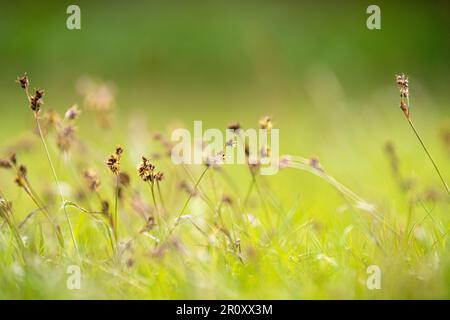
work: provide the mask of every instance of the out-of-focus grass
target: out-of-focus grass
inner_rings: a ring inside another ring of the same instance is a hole
[[[239,121],[246,127],[256,127],[259,116],[270,113],[280,131],[281,153],[319,157],[326,171],[377,208],[397,234],[372,219],[368,213],[351,207],[331,185],[309,173],[288,169],[264,180],[282,204],[282,211],[271,207],[270,224],[256,194],[252,195],[249,208],[238,208],[252,179],[245,167],[225,167],[225,171],[239,188],[235,194],[219,172],[213,172],[218,192],[232,195],[234,211],[223,210],[226,226],[235,226],[240,239],[244,264],[230,251],[221,233],[210,232],[208,239],[186,221],[175,232],[177,243],[166,250],[164,255],[154,255],[154,240],[140,236],[127,254],[134,266],[116,266],[109,261],[109,248],[103,231],[84,214],[70,208],[82,256],[82,290],[67,290],[66,266],[76,262],[58,200],[49,197],[50,210],[61,222],[71,258],[55,255],[56,240],[38,214],[21,231],[29,247],[44,242],[45,249],[41,256],[28,252],[25,266],[18,261],[12,237],[4,224],[0,230],[0,298],[450,298],[450,259],[447,235],[449,224],[449,201],[420,201],[411,207],[411,200],[428,189],[442,192],[439,180],[413,136],[398,107],[398,96],[393,79],[394,73],[403,71],[410,74],[412,111],[415,122],[448,180],[450,170],[449,151],[441,138],[441,130],[450,119],[445,79],[448,75],[448,41],[440,36],[448,25],[444,3],[435,8],[413,3],[409,6],[382,5],[382,31],[365,30],[364,6],[349,4],[326,9],[316,5],[236,5],[140,5],[125,13],[119,4],[82,4],[83,30],[77,33],[63,29],[65,7],[42,5],[41,20],[32,19],[34,5],[25,3],[20,9],[7,4],[0,14],[2,71],[0,81],[2,89],[0,157],[5,157],[19,135],[31,140],[31,151],[18,151],[18,158],[29,168],[29,178],[42,196],[53,186],[44,152],[33,132],[32,114],[13,78],[28,70],[33,85],[46,88],[44,111],[51,108],[62,112],[75,102],[84,109],[77,126],[79,139],[90,146],[90,153],[73,150],[74,175],[49,136],[49,144],[61,180],[70,186],[69,200],[84,183],[81,170],[92,167],[100,172],[102,197],[113,203],[113,180],[103,163],[116,144],[125,145],[124,170],[132,176],[132,188],[140,191],[150,203],[149,188],[138,179],[135,168],[142,153],[149,154],[159,150],[150,133],[156,131],[170,132],[174,124],[192,125],[192,120],[203,120],[205,127],[224,128],[230,121]],[[101,129],[75,89],[76,80],[88,73],[116,83],[118,101],[111,130]],[[173,219],[187,196],[175,187],[180,178],[189,179],[184,171],[163,160],[154,160],[167,176],[161,187]],[[12,173],[1,170],[0,189],[13,204],[17,222],[36,208],[14,183]],[[405,194],[394,181],[383,147],[388,140],[395,144],[402,174],[415,180],[416,190]],[[121,240],[131,237],[143,224],[127,202],[121,209]],[[194,198],[188,210],[202,229],[219,221],[200,198]],[[382,271],[382,290],[369,291],[365,285],[367,265],[378,264]],[[199,186],[214,200],[212,181],[209,176]],[[82,207],[99,207],[93,199],[77,201]],[[248,213],[260,222],[248,227],[243,219]],[[40,223],[44,224],[44,239],[37,231]],[[193,167],[192,171],[197,177],[202,169]]]

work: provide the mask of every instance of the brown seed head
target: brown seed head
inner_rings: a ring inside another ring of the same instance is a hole
[[[118,146],[119,147],[116,147],[115,153],[111,154],[107,160],[106,165],[108,166],[112,173],[117,174],[120,172],[120,160],[124,150],[122,147]]]
[[[24,187],[25,188],[27,184],[27,170],[25,166],[24,165],[20,165],[17,171],[17,175],[15,180],[16,184],[20,187]]]
[[[43,103],[42,98],[44,94],[44,92],[42,89],[38,89],[35,91],[35,95],[33,95],[29,97],[30,105],[31,109],[36,112],[38,112],[39,111],[41,106]]]
[[[22,89],[27,89],[29,85],[29,80],[26,73],[22,76],[17,77],[16,82],[20,85]]]
[[[140,177],[143,181],[153,181],[155,173],[154,170],[155,170],[155,166],[151,163],[149,159],[148,159],[144,156],[142,156],[142,159],[138,167],[138,173]]]

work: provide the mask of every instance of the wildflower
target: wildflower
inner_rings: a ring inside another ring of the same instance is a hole
[[[120,169],[120,162],[121,156],[123,152],[123,148],[119,146],[118,146],[115,151],[115,153],[111,154],[107,160],[106,165],[108,166],[112,173],[117,174],[119,173]]]
[[[79,116],[81,112],[77,105],[75,104],[66,111],[65,115],[65,119],[68,120],[75,120]]]
[[[142,156],[142,159],[138,167],[138,173],[142,180],[145,181],[153,181],[154,177],[154,173],[155,167],[145,156]]]
[[[261,129],[265,129],[269,130],[272,129],[273,125],[270,116],[265,116],[259,121],[259,125]]]

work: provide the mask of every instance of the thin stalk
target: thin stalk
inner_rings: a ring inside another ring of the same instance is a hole
[[[164,212],[166,211],[164,202],[162,194],[160,187],[159,181],[156,181],[157,189],[161,204]]]
[[[62,191],[57,174],[56,173],[48,148],[44,138],[38,117],[38,112],[34,113],[36,123],[39,133],[40,138],[45,150],[46,155],[52,171],[53,177],[57,186],[60,198],[61,199],[61,203],[64,204],[65,200]],[[77,245],[74,234],[71,222],[69,216],[65,207],[63,206],[64,213],[68,224],[73,244],[78,256],[79,256],[78,246]]]
[[[408,117],[408,121],[413,131],[418,139],[420,143],[427,155],[434,167],[436,171],[439,176],[442,183],[448,195],[450,196],[450,190],[443,177],[437,165],[434,160],[423,141],[420,136],[412,121]]]
[[[159,215],[159,212],[158,207],[156,201],[154,190],[154,181],[149,182],[149,184],[151,191],[152,198],[153,204],[158,215]]]
[[[116,186],[115,199],[114,218],[114,235],[116,243],[117,245],[118,241],[118,206],[119,188],[119,176],[120,175],[116,174]]]
[[[175,223],[169,231],[168,237],[169,236],[170,236],[178,223],[181,216],[182,216],[190,201],[193,196],[193,193],[190,193],[180,212],[177,217],[175,221]],[[197,180],[194,187],[194,192],[196,191],[202,179],[208,170],[210,166],[206,166],[206,167],[201,174]]]

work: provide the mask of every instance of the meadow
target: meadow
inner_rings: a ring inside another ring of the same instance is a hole
[[[124,19],[121,5],[82,4],[82,31],[64,30],[64,8],[44,3],[41,21],[32,25],[34,5],[26,2],[19,7],[6,5],[0,20],[2,67],[0,86],[2,90],[0,141],[0,299],[415,299],[450,299],[449,207],[450,137],[448,40],[441,39],[438,32],[449,27],[445,4],[432,8],[414,3],[406,10],[400,5],[382,5],[382,31],[368,31],[365,27],[365,6],[352,4],[333,6],[331,12],[312,4],[215,4],[190,6],[154,4],[137,4]],[[253,165],[175,165],[170,157],[172,131],[178,128],[193,130],[194,120],[201,120],[207,128],[276,128],[280,130],[279,173],[263,176]],[[375,289],[367,287],[369,266],[379,267],[382,287]],[[80,288],[73,288],[73,271],[81,273]],[[416,21],[408,33],[397,26]],[[127,29],[112,22],[123,21]],[[146,30],[144,36],[131,30]],[[401,38],[401,46],[391,45]]]

